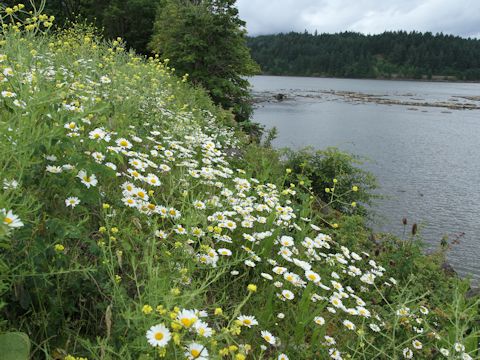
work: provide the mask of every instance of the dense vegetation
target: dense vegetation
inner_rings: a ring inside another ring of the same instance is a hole
[[[245,23],[238,17],[238,11],[235,5],[236,0],[209,0],[197,2],[173,0],[163,0],[158,10],[150,47],[154,52],[159,54],[161,59],[171,61],[178,74],[187,74],[192,83],[201,86],[206,89],[214,102],[226,109],[231,109],[238,121],[248,121],[252,111],[249,83],[246,78],[259,72],[258,65],[252,60],[247,47],[244,27]]]
[[[120,37],[126,43],[126,47],[134,49],[139,54],[154,54],[163,60],[167,60],[177,76],[185,76],[188,81],[207,90],[214,103],[232,111],[237,121],[242,123],[243,128],[258,136],[259,128],[249,121],[252,110],[251,99],[247,77],[259,73],[258,65],[252,60],[246,42],[245,23],[239,18],[235,0],[106,0],[102,1],[84,0],[43,0],[37,2],[39,8],[55,17],[55,22],[59,28],[68,28],[72,22],[81,22],[94,25],[105,38],[114,40]],[[0,7],[14,6],[16,0],[0,1]],[[26,9],[31,10],[32,6],[29,3]]]
[[[150,40],[153,33],[153,26],[157,9],[161,0],[49,0],[44,5],[44,11],[50,15],[55,17],[55,26],[64,27],[75,21],[83,21],[93,24],[101,31],[103,36],[108,39],[115,39],[120,36],[126,42],[128,47],[135,49],[139,53],[148,54],[147,45]],[[11,7],[20,2],[16,0],[2,0],[0,4]],[[25,4],[30,9],[28,0]],[[35,1],[38,6],[40,1]]]
[[[445,248],[424,257],[415,230],[404,242],[385,234],[374,239],[352,202],[368,198],[369,179],[355,167],[350,158],[331,150],[325,153],[288,156],[288,166],[277,151],[250,141],[234,121],[232,113],[214,105],[204,91],[192,87],[164,62],[127,51],[122,41],[104,41],[87,27],[76,27],[50,34],[51,18],[37,13],[28,14],[19,6],[5,9],[0,15],[6,25],[0,36],[0,183],[0,353],[2,360],[47,359],[65,360],[98,359],[197,359],[379,359],[420,358],[471,359],[479,357],[479,300],[465,298],[468,282],[445,276],[441,268]],[[312,177],[321,168],[326,176]]]
[[[265,74],[280,75],[348,77],[369,78],[423,78],[427,79],[444,78],[464,80],[480,80],[480,39],[466,39],[451,35],[398,31],[374,35],[366,35],[350,32],[331,34],[292,33],[251,37],[247,40],[254,60],[258,62]]]

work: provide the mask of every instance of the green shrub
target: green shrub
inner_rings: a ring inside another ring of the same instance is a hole
[[[285,153],[287,160],[286,165],[293,170],[293,174],[302,179],[306,177],[313,193],[324,202],[328,203],[335,199],[336,201],[332,203],[331,207],[344,213],[349,214],[355,211],[365,215],[366,213],[365,205],[371,205],[373,199],[379,197],[372,192],[377,188],[377,183],[373,175],[359,166],[364,163],[359,157],[341,151],[335,148],[328,148],[324,150],[314,150],[311,148],[306,148],[298,151],[286,150]],[[358,191],[351,191],[354,186],[358,187]],[[351,206],[354,201],[357,206]]]

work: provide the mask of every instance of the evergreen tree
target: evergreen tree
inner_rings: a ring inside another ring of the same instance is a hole
[[[227,109],[232,109],[238,121],[247,121],[252,111],[248,80],[244,77],[253,75],[259,71],[258,65],[251,59],[249,51],[246,45],[245,24],[238,16],[238,11],[235,5],[235,0],[163,0],[157,13],[152,40],[149,45],[151,50],[159,54],[162,59],[170,59],[172,65],[180,75],[188,74],[190,79],[194,84],[204,87],[209,93],[215,103]]]

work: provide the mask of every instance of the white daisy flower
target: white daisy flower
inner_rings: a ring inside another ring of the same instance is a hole
[[[123,149],[130,149],[132,146],[131,142],[124,138],[120,138],[116,140],[116,144]]]
[[[186,348],[186,350],[184,354],[188,360],[208,360],[209,356],[209,355],[208,351],[204,345],[196,343],[190,343]]]
[[[276,339],[269,331],[263,330],[265,331],[261,331],[261,337],[268,343],[272,345],[275,345],[276,343]]]
[[[70,207],[74,208],[76,206],[80,203],[80,200],[76,197],[68,197],[65,201],[66,207]]]
[[[22,227],[25,225],[23,223],[17,215],[13,214],[12,210],[1,209],[0,214],[1,212],[0,218],[2,219],[2,223],[7,226],[11,228],[17,228]]]
[[[83,170],[80,170],[77,176],[86,187],[89,188],[92,186],[96,186],[98,182],[95,175],[93,174],[89,176],[88,175],[86,171],[82,169]]]
[[[176,318],[179,323],[186,328],[190,328],[198,319],[198,317],[195,310],[191,310],[183,309],[177,314],[177,318]]]
[[[151,346],[158,347],[164,347],[167,345],[171,338],[171,334],[168,328],[166,328],[163,324],[160,324],[153,326],[147,331],[146,336],[148,341]]]
[[[250,328],[253,326],[258,325],[258,321],[256,320],[254,316],[251,316],[241,315],[237,317],[237,319],[240,323],[241,321],[241,325]]]

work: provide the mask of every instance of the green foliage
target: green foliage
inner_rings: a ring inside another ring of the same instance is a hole
[[[157,8],[159,4],[159,0],[104,0],[100,1],[94,0],[47,0],[45,7],[45,12],[56,17],[55,23],[59,27],[69,27],[72,22],[84,22],[94,25],[101,30],[104,36],[109,39],[115,39],[119,36],[126,41],[128,47],[135,49],[139,53],[148,54],[147,44],[151,37],[153,32],[153,25]],[[17,1],[14,0],[2,1],[12,7]]]
[[[0,353],[3,360],[29,360],[30,349],[31,345],[28,336],[24,333],[15,332],[6,333],[0,334]]]
[[[452,78],[459,80],[480,80],[480,39],[466,39],[451,35],[398,31],[374,35],[363,35],[359,33],[347,32],[332,34],[291,33],[260,36],[248,38],[248,43],[254,60],[258,62],[264,74],[283,75],[352,77],[357,78],[413,78],[436,79]]]
[[[373,192],[377,187],[376,180],[372,174],[360,168],[362,161],[358,156],[343,152],[335,148],[328,148],[324,150],[314,150],[311,148],[306,148],[298,151],[285,150],[286,161],[287,167],[291,168],[296,177],[300,180],[306,181],[311,190],[323,203],[329,203],[334,197],[336,200],[332,208],[347,214],[354,212],[359,212],[364,215],[367,213],[364,205],[370,205],[373,199],[377,197]],[[355,191],[352,190],[355,185],[359,189]],[[334,179],[339,182],[334,184]],[[352,206],[353,202],[357,203]],[[337,196],[341,193],[341,197]]]
[[[187,74],[192,83],[206,89],[215,103],[233,111],[238,121],[247,121],[252,111],[249,90],[249,84],[245,76],[253,75],[258,72],[257,66],[251,58],[246,44],[244,22],[239,19],[234,0],[187,1],[181,0],[164,0],[159,8],[155,23],[154,34],[150,43],[150,49],[159,54],[162,60],[168,59],[180,76]]]

